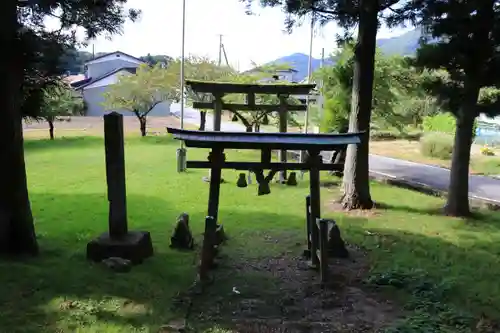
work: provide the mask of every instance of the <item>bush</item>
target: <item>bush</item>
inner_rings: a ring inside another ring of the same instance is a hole
[[[485,156],[495,156],[495,151],[486,145],[484,145],[480,150],[481,154]]]
[[[440,113],[433,116],[424,117],[423,122],[423,129],[425,133],[436,132],[445,133],[454,136],[456,128],[456,120],[454,116],[450,113]],[[473,127],[473,134],[472,138],[474,139],[476,132],[477,125],[477,121],[475,121]]]
[[[431,133],[423,136],[423,137],[420,141],[421,152],[424,156],[442,159],[445,160],[451,159],[452,155],[453,147],[453,143],[454,137],[451,135],[443,133]]]
[[[395,130],[371,130],[370,133],[370,139],[373,141],[387,141],[400,140],[417,141],[421,139],[422,133],[419,131],[403,132]]]

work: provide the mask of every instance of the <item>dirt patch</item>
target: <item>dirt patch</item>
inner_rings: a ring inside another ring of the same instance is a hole
[[[225,332],[251,333],[282,332],[298,333],[307,332],[377,332],[395,321],[399,316],[399,312],[393,304],[379,295],[367,290],[361,281],[368,271],[368,260],[360,250],[350,247],[351,259],[345,260],[330,259],[331,281],[323,287],[319,282],[319,273],[312,270],[303,258],[287,255],[273,258],[232,261],[226,258],[222,267],[217,270],[214,284],[205,293],[193,302],[190,321],[196,322],[201,330],[217,327]]]

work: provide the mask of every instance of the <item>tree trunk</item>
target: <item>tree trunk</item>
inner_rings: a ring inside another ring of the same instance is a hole
[[[205,131],[206,125],[206,111],[200,111],[200,121],[199,130],[201,131]]]
[[[49,131],[50,139],[53,140],[54,140],[54,126],[53,121],[49,120],[48,119],[49,127]]]
[[[361,144],[348,146],[344,168],[342,205],[346,209],[371,209],[373,205],[370,193],[369,182],[369,128],[371,116],[373,80],[374,76],[374,65],[376,45],[376,37],[378,25],[378,0],[361,0],[361,6],[358,34],[358,40],[355,50],[353,85],[351,108],[349,123],[349,132],[365,131]]]
[[[457,216],[461,217],[470,215],[469,198],[469,175],[470,153],[472,141],[474,123],[476,115],[477,104],[479,93],[479,87],[471,87],[465,93],[464,103],[460,111],[457,116],[456,123],[456,128],[450,174],[447,202],[445,206],[445,214],[452,216]]]
[[[247,125],[246,128],[246,132],[250,132],[250,134],[253,130],[253,129],[252,125]]]
[[[23,64],[16,36],[18,30],[16,1],[5,1],[0,8],[0,18],[4,23],[4,27],[0,32],[1,38],[6,48],[5,58],[0,65],[0,74],[3,79],[1,104],[2,102],[3,117],[0,123],[0,158],[3,170],[0,174],[0,254],[7,255],[21,255],[25,254],[34,255],[38,254],[38,246],[35,234],[34,225],[28,194],[24,155],[23,144],[22,120],[20,112],[20,93],[23,76]]]
[[[260,133],[260,124],[256,123],[254,125],[254,132],[258,133],[259,131]]]
[[[147,118],[145,116],[141,116],[140,118],[139,116],[140,128],[141,136],[144,137],[145,137],[147,133],[146,128],[147,122]]]

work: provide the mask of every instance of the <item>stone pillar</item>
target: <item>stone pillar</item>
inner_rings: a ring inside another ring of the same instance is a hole
[[[108,231],[102,234],[98,237],[87,244],[87,258],[94,261],[101,261],[108,258],[115,257],[129,260],[134,264],[141,263],[144,259],[153,255],[153,248],[150,233],[146,231],[129,231],[127,218],[125,164],[124,149],[123,116],[117,112],[113,112],[104,116],[106,176],[108,193],[107,198],[109,202]]]
[[[105,148],[106,174],[109,208],[109,234],[111,238],[121,238],[128,233],[126,199],[125,163],[124,150],[123,116],[118,113],[114,112],[104,116]]]

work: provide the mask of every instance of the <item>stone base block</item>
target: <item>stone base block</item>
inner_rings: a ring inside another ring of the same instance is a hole
[[[130,231],[127,235],[119,239],[112,239],[107,232],[101,235],[87,244],[87,259],[98,262],[111,257],[117,257],[129,260],[134,264],[140,264],[145,259],[153,255],[153,248],[150,233],[146,231]]]

